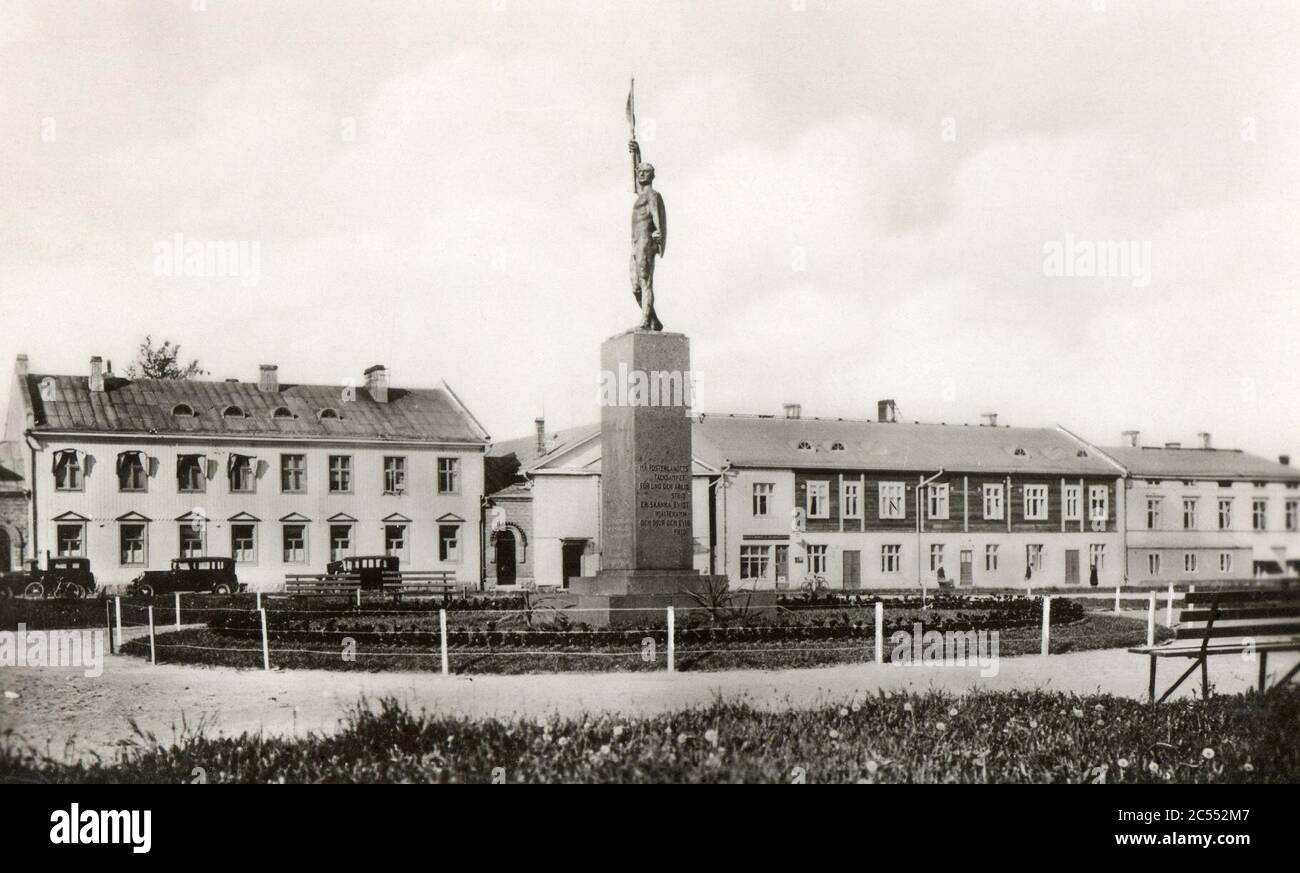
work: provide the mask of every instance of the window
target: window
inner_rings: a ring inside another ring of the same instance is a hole
[[[288,407],[281,406],[274,409],[272,415],[276,419],[292,419],[295,417],[293,413]]]
[[[927,511],[930,519],[947,519],[949,515],[949,485],[945,483],[936,483],[928,486],[928,502]]]
[[[1158,497],[1148,497],[1146,503],[1146,523],[1147,529],[1158,529],[1160,525],[1160,520],[1162,499]]]
[[[332,524],[330,528],[330,561],[337,561],[352,554],[352,524]]]
[[[1043,544],[1028,544],[1026,547],[1026,554],[1027,566],[1035,573],[1041,572],[1043,568]]]
[[[900,482],[881,482],[879,488],[879,499],[878,514],[880,519],[903,519],[905,515],[905,484]]]
[[[807,485],[806,509],[809,518],[829,518],[829,483],[824,481],[809,481]]]
[[[1218,526],[1220,530],[1229,530],[1232,526],[1232,516],[1233,502],[1231,498],[1218,500]]]
[[[203,455],[186,454],[178,456],[177,467],[178,491],[185,493],[194,492],[201,492],[205,491],[206,477],[204,468],[206,463]]]
[[[190,558],[201,557],[205,555],[204,542],[204,526],[202,522],[183,522],[179,527],[179,558]]]
[[[66,450],[56,453],[54,459],[55,490],[64,491],[80,491],[83,487],[83,471],[80,453],[74,450]]]
[[[1285,525],[1287,531],[1294,532],[1300,529],[1300,501],[1294,500],[1287,500],[1285,506]]]
[[[1253,530],[1259,531],[1263,531],[1267,529],[1267,501],[1263,499],[1255,499],[1253,502]]]
[[[797,449],[800,451],[812,451],[813,448],[811,443],[807,440],[798,442]]]
[[[439,560],[446,562],[457,562],[461,561],[460,546],[460,525],[439,525]]]
[[[1090,567],[1095,567],[1099,573],[1105,569],[1105,544],[1090,544],[1089,549],[1089,563]]]
[[[845,446],[841,441],[836,441],[831,444],[830,449],[833,452],[841,452],[845,451]]]
[[[399,456],[386,456],[384,460],[384,494],[400,495],[405,493],[406,485],[406,458]]]
[[[823,575],[827,573],[828,557],[828,545],[809,545],[807,551],[809,567],[809,572],[814,575]]]
[[[136,451],[120,453],[117,460],[117,471],[120,491],[127,492],[142,492],[146,490],[147,484],[147,474],[143,453]]]
[[[193,408],[189,404],[183,403],[178,403],[172,409],[172,415],[179,417],[194,417],[195,415]]]
[[[1080,496],[1080,486],[1076,485],[1066,485],[1063,490],[1062,498],[1063,500],[1063,510],[1065,519],[1069,521],[1078,521],[1082,519],[1081,515]]]
[[[1182,524],[1184,530],[1195,530],[1197,526],[1197,500],[1193,498],[1186,498],[1182,500],[1183,510],[1183,515]]]
[[[240,406],[232,405],[224,408],[223,413],[223,417],[228,418],[242,418],[247,417]]]
[[[460,490],[460,459],[453,457],[439,457],[437,461],[438,479],[438,494],[458,494]]]
[[[1198,564],[1197,559],[1197,554],[1193,552],[1188,552],[1184,554],[1184,571],[1188,573],[1196,573]]]
[[[766,579],[769,560],[769,548],[765,546],[741,545],[740,550],[740,571],[741,579]]]
[[[407,547],[408,543],[407,528],[406,524],[386,524],[385,529],[385,555],[395,556],[403,559],[407,558]]]
[[[1024,485],[1024,520],[1046,520],[1048,516],[1048,489],[1046,485]]]
[[[938,572],[944,565],[944,546],[941,544],[931,544],[929,552],[930,564],[930,572]]]
[[[56,530],[56,543],[57,557],[85,557],[84,530],[84,525],[79,523],[73,524],[58,524]]]
[[[842,516],[846,518],[857,519],[861,517],[860,485],[856,482],[844,482],[841,500]]]
[[[1004,486],[1000,484],[984,484],[983,489],[983,515],[986,520],[999,520],[1004,518]]]
[[[1233,571],[1233,556],[1231,552],[1220,552],[1218,564],[1220,573],[1229,574]]]
[[[318,414],[318,420],[338,420],[340,417],[338,411],[332,408],[323,408]]]
[[[120,565],[125,566],[132,566],[143,565],[147,563],[145,552],[145,525],[137,523],[124,524],[120,525]]]
[[[1150,576],[1159,576],[1161,572],[1161,557],[1159,553],[1150,553],[1148,556],[1148,571]]]
[[[330,493],[350,493],[352,489],[352,457],[343,455],[330,455],[329,460],[329,474],[328,489]]]
[[[308,559],[307,555],[306,526],[302,524],[284,524],[282,530],[282,563],[295,564],[307,563]]]
[[[754,483],[752,493],[752,512],[755,517],[769,516],[771,508],[770,504],[774,489],[774,483]]]
[[[999,556],[999,548],[997,544],[987,544],[985,548],[985,570],[989,572],[994,572],[998,570]]]
[[[887,574],[895,574],[899,572],[901,560],[901,545],[897,544],[881,545],[881,572]]]
[[[254,467],[255,459],[250,456],[231,454],[229,466],[229,489],[231,493],[252,493],[255,489],[255,482]]]
[[[1109,487],[1103,486],[1089,486],[1089,518],[1093,521],[1106,521],[1109,514]]]
[[[237,524],[231,525],[231,555],[237,563],[255,564],[257,560],[256,537],[256,526],[252,524]]]
[[[306,489],[306,472],[305,455],[299,454],[283,454],[281,458],[281,493],[303,493]]]

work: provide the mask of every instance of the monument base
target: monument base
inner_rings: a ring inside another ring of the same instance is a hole
[[[555,605],[559,609],[568,609],[571,621],[595,627],[661,626],[666,619],[666,607],[674,606],[678,626],[708,621],[712,613],[729,620],[738,620],[743,616],[751,619],[775,611],[778,592],[774,591],[730,591],[726,575],[709,576],[686,570],[607,570],[593,577],[571,578],[568,592],[557,593],[557,598],[563,597],[564,605]]]

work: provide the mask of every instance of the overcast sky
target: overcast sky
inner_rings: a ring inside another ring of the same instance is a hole
[[[1064,425],[1091,439],[1113,443],[1130,426],[1155,443],[1212,431],[1218,445],[1300,455],[1300,181],[1298,3],[1078,1],[1048,3],[757,0],[699,3],[378,2],[205,0],[31,3],[2,0],[0,25],[0,359],[27,352],[35,372],[85,372],[94,353],[123,370],[146,332],[178,341],[218,378],[256,379],[258,363],[279,363],[282,382],[339,382],[383,362],[398,386],[452,385],[498,439],[525,434],[542,411],[554,428],[595,420],[599,342],[637,320],[627,277],[631,183],[623,105],[634,72],[642,145],[668,209],[670,241],[655,282],[666,327],[689,334],[707,412],[775,412],[797,400],[807,415],[873,417],[877,398],[895,397],[906,419],[969,423],[995,409],[1005,424]],[[175,238],[256,242],[261,259],[256,285],[236,277],[157,275],[154,247]],[[1149,245],[1150,276],[1047,276],[1044,251],[1071,239]]]

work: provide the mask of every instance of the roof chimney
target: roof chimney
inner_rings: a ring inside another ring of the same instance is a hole
[[[786,419],[801,419],[801,404],[797,403],[785,403],[783,405],[784,415]]]
[[[364,372],[366,388],[372,399],[379,403],[388,403],[388,376],[385,366],[380,363],[367,368]]]
[[[1285,466],[1289,466],[1291,461],[1290,455],[1283,454],[1278,456],[1278,460],[1281,465]]]
[[[1172,441],[1170,442],[1166,442],[1164,447],[1167,449],[1181,449],[1181,442]]]
[[[994,412],[981,413],[981,417],[985,419],[985,424],[990,427],[996,427],[998,414]]]
[[[897,406],[893,399],[878,400],[878,414],[877,421],[882,423],[887,422],[896,422],[897,418]]]
[[[1125,442],[1130,446],[1135,447],[1139,447],[1140,443],[1139,442],[1140,431],[1136,430],[1126,430],[1121,433]]]
[[[272,364],[261,364],[259,367],[259,391],[267,393],[273,393],[278,392],[278,365]]]
[[[28,375],[29,369],[29,362],[27,354],[18,354],[15,363],[15,373],[19,376],[24,376]]]
[[[1202,449],[1212,449],[1212,440],[1210,432],[1199,432],[1198,436],[1201,442]]]
[[[536,451],[538,458],[546,453],[545,420],[544,417],[537,417],[535,420],[536,446]]]
[[[104,386],[103,363],[101,356],[93,356],[90,360],[89,389],[92,392],[104,392]]]

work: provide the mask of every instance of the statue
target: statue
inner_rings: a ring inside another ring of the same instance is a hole
[[[631,224],[632,236],[632,251],[630,263],[630,275],[633,294],[643,314],[639,329],[660,331],[664,328],[654,309],[654,279],[655,257],[663,255],[666,247],[666,213],[662,197],[653,187],[655,171],[651,164],[642,162],[638,143],[633,139],[629,144],[634,166],[634,183],[637,196],[633,204]]]

